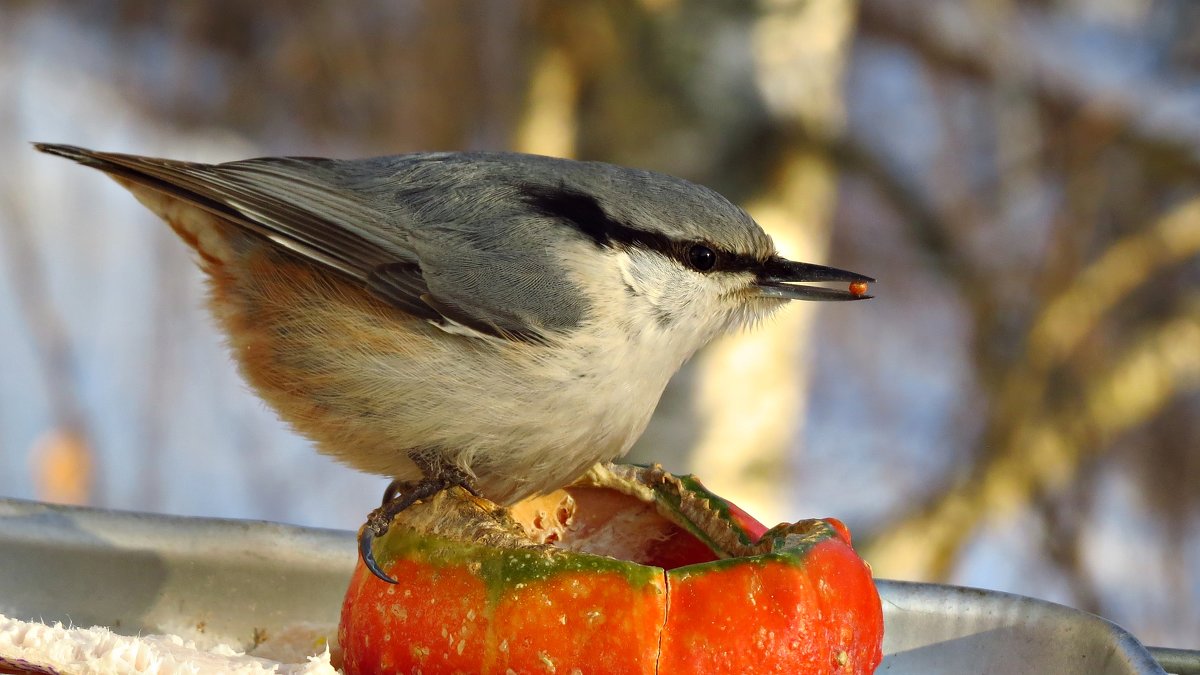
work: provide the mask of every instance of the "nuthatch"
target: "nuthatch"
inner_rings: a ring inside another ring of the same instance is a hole
[[[310,158],[265,158],[209,165],[38,143],[37,148],[103,171],[127,188],[194,249],[211,280],[211,308],[224,330],[245,378],[282,418],[324,452],[362,471],[393,477],[383,505],[371,514],[359,537],[365,563],[385,581],[371,553],[371,541],[386,531],[392,515],[455,484],[501,504],[560,488],[598,463],[621,457],[642,433],[669,379],[699,348],[721,333],[759,321],[791,300],[862,300],[865,275],[781,258],[768,235],[743,211],[712,190],[669,176],[605,164],[510,153],[423,153],[350,161]],[[800,282],[856,282],[854,292],[799,284]]]

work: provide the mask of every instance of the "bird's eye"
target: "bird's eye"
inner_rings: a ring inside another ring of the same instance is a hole
[[[691,267],[699,271],[707,271],[712,269],[716,263],[717,257],[714,251],[706,246],[698,244],[692,246],[688,251],[688,261]]]

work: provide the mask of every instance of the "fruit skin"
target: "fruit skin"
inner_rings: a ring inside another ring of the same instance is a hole
[[[532,543],[529,534],[503,510],[455,489],[402,513],[376,547],[376,558],[399,585],[385,584],[358,564],[343,606],[340,639],[345,673],[503,673],[617,673],[872,672],[881,659],[882,612],[868,566],[853,552],[846,527],[836,520],[809,520],[768,529],[736,507],[710,493],[691,476],[675,477],[656,468],[612,467],[590,477],[576,494],[582,519],[589,489],[618,492],[617,515],[648,513],[667,536],[650,535],[636,562]],[[626,519],[617,535],[631,527]]]
[[[356,568],[343,607],[339,636],[345,673],[507,673],[653,673],[665,611],[666,585],[660,569],[547,547],[503,549],[462,542],[446,537],[399,530],[389,533],[376,559],[399,583],[391,586],[375,577],[361,564]]]
[[[881,659],[882,621],[879,599],[868,569],[835,526],[824,521],[803,521],[765,535],[774,542],[769,553],[667,571],[669,606],[662,642],[659,668],[662,673],[792,673],[871,672]]]

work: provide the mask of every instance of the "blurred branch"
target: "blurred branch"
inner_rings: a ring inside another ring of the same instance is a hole
[[[983,296],[989,288],[956,249],[949,222],[929,200],[897,170],[893,169],[883,155],[847,135],[823,138],[810,134],[805,141],[819,146],[846,170],[859,174],[870,182],[880,195],[896,212],[921,251],[929,254],[931,264],[961,292],[974,299],[973,305],[991,305],[991,299]]]
[[[965,18],[977,10],[933,1],[914,12],[913,3],[877,0],[862,5],[860,33],[899,44],[930,65],[937,83],[954,74],[979,87],[994,88],[1017,76],[1022,98],[1028,96],[1050,116],[1070,121],[1065,133],[1041,137],[1064,147],[1046,146],[1044,157],[1067,159],[1071,203],[1061,209],[1054,242],[1038,270],[1018,273],[1040,276],[1020,303],[1001,312],[996,280],[978,277],[964,251],[956,247],[953,208],[939,208],[906,175],[888,166],[887,159],[847,138],[829,145],[842,164],[869,179],[902,218],[916,242],[963,295],[981,351],[977,354],[978,381],[997,403],[989,407],[978,463],[964,476],[936,493],[925,507],[880,531],[888,533],[867,549],[875,567],[884,574],[945,579],[984,518],[1045,502],[1049,492],[1075,478],[1087,458],[1105,449],[1109,438],[1155,417],[1174,392],[1191,386],[1187,369],[1164,376],[1172,385],[1157,380],[1116,390],[1108,384],[1153,361],[1134,354],[1159,349],[1159,370],[1167,370],[1169,336],[1156,341],[1144,336],[1114,369],[1097,371],[1090,362],[1069,381],[1058,375],[1066,361],[1083,359],[1080,348],[1114,312],[1115,306],[1164,268],[1194,257],[1200,249],[1200,209],[1195,201],[1178,208],[1148,231],[1133,235],[1108,248],[1100,259],[1080,271],[1080,258],[1095,239],[1097,225],[1113,219],[1140,220],[1135,214],[1104,206],[1116,198],[1098,164],[1106,150],[1123,141],[1147,176],[1200,177],[1196,135],[1155,123],[1161,109],[1178,100],[1167,91],[1151,97],[1141,85],[1116,91],[1044,48],[1050,22],[1031,20],[1026,7],[1009,17]],[[1062,404],[1063,397],[1050,389],[1066,381],[1083,396],[1082,413]],[[1071,568],[1080,562],[1075,544],[1060,542],[1050,551],[1058,562]],[[1083,602],[1099,601],[1095,589],[1071,570],[1073,587]],[[1008,50],[983,48],[990,40],[981,31],[1002,32],[1012,41]],[[1030,325],[1023,353],[1010,347],[1023,325]],[[1119,404],[1102,403],[1104,394],[1130,397]],[[1030,137],[996,130],[999,139]],[[992,330],[1004,323],[1009,336]],[[1189,339],[1181,328],[1174,339]]]
[[[1001,311],[996,285],[980,267],[973,265],[969,257],[959,246],[952,221],[938,206],[899,170],[892,167],[883,154],[849,135],[821,138],[809,134],[807,142],[819,144],[845,171],[856,174],[867,180],[877,193],[896,213],[901,226],[928,263],[927,268],[941,274],[962,300],[962,310],[968,314],[968,323],[974,327],[973,336],[979,379],[984,382],[994,381],[998,373],[1003,372],[1004,364],[998,361],[995,337],[1001,335],[996,324],[1009,314]],[[970,204],[951,204],[949,212],[964,212],[969,210]],[[959,232],[964,228],[962,219],[956,220]]]
[[[2,267],[9,272],[18,313],[25,317],[49,400],[54,426],[35,448],[41,451],[38,460],[44,465],[37,468],[51,484],[71,485],[60,492],[66,498],[57,500],[85,503],[93,499],[96,492],[93,436],[74,386],[76,359],[65,324],[56,312],[28,221],[14,197],[11,185],[0,198],[8,225],[1,229],[6,242],[0,249],[5,257]],[[56,488],[53,495],[44,495],[48,499],[60,493]]]
[[[1086,454],[1100,451],[1107,440],[1148,420],[1174,393],[1195,387],[1200,374],[1200,310],[1188,305],[1183,315],[1147,333],[1107,370],[1083,373],[1079,388],[1083,398],[1079,410],[1058,410],[1046,393],[1049,372],[1069,356],[1115,304],[1162,269],[1200,255],[1200,199],[1194,199],[1175,209],[1149,228],[1118,241],[1042,309],[1031,332],[1026,357],[1012,368],[1003,385],[986,434],[988,454],[973,475],[937,497],[931,505],[891,527],[866,547],[867,556],[879,571],[892,576],[946,578],[963,546],[985,516],[1010,514],[1045,490],[1062,484],[1072,475]]]
[[[1106,440],[1145,422],[1174,394],[1200,386],[1200,323],[1200,311],[1160,326],[1131,348],[1112,369],[1098,374],[1084,387],[1094,392],[1078,415],[1041,416],[1024,425],[1020,444],[992,457],[974,479],[959,483],[926,510],[885,530],[886,534],[864,545],[864,556],[879,574],[892,577],[946,579],[966,543],[986,517],[1005,516],[1048,489],[1061,485],[1087,456],[1102,450],[1102,442],[1089,446],[1081,441],[1096,436]]]
[[[1177,207],[1146,230],[1131,234],[1113,244],[1100,258],[1083,270],[1072,284],[1045,305],[1035,320],[1030,331],[1023,369],[1014,371],[1006,388],[1008,396],[1000,402],[1000,416],[1031,408],[1030,401],[1042,401],[1049,371],[1066,359],[1097,326],[1103,317],[1134,290],[1148,282],[1154,274],[1163,269],[1183,262],[1200,254],[1200,199],[1195,198]]]
[[[1170,130],[1152,115],[1164,110],[1185,109],[1168,91],[1136,87],[1100,87],[1090,78],[1063,61],[1051,59],[1021,27],[1040,23],[1035,21],[1013,22],[1006,26],[987,24],[982,30],[1014,35],[1015,48],[1003,55],[980,48],[979,35],[960,34],[972,22],[954,21],[951,13],[963,9],[936,2],[921,4],[919,11],[912,3],[889,0],[876,0],[863,3],[859,17],[859,29],[862,34],[903,45],[934,68],[988,83],[1005,80],[1004,74],[1014,69],[1029,76],[1027,84],[1038,104],[1056,113],[1075,115],[1097,124],[1122,130],[1122,136],[1133,148],[1152,161],[1156,170],[1189,177],[1200,176],[1200,128]]]
[[[1096,463],[1092,462],[1078,477],[1073,489],[1059,499],[1053,499],[1047,494],[1035,500],[1035,507],[1044,524],[1040,545],[1048,560],[1062,572],[1064,580],[1074,597],[1070,604],[1074,607],[1098,615],[1105,615],[1105,609],[1101,588],[1088,566],[1087,552],[1084,548],[1083,534],[1089,526],[1088,517],[1095,492]]]
[[[63,385],[73,382],[73,373],[76,361],[65,325],[55,311],[43,270],[39,263],[38,246],[34,241],[27,221],[14,199],[10,190],[5,190],[3,204],[8,226],[2,229],[7,243],[0,248],[5,254],[4,269],[8,270],[19,312],[25,317],[50,398],[51,413],[59,425],[70,428],[81,427],[83,422],[83,407],[76,397],[72,387]]]

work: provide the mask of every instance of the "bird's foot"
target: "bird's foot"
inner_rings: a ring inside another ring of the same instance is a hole
[[[456,467],[439,467],[433,471],[426,470],[426,477],[418,481],[392,481],[385,490],[381,506],[371,512],[359,533],[359,551],[365,566],[377,577],[386,582],[394,584],[398,581],[391,577],[380,568],[373,554],[373,542],[387,532],[394,517],[419,501],[426,500],[451,487],[460,487],[476,497],[480,496],[470,476]]]

